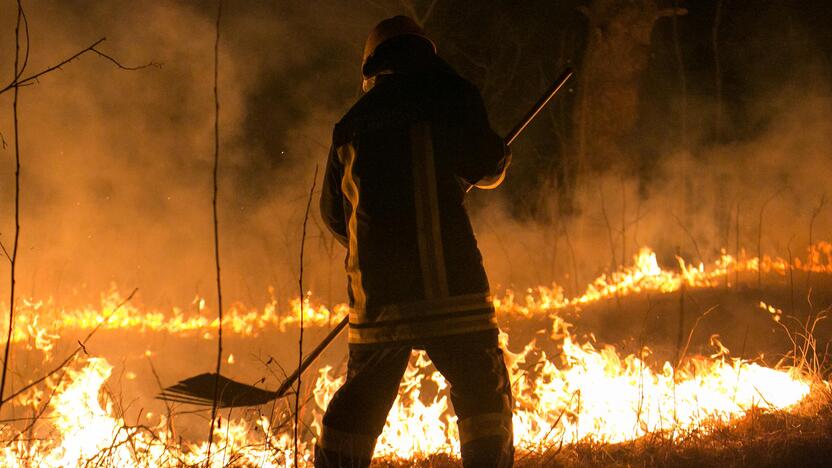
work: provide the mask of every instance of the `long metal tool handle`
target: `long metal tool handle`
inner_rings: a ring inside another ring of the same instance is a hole
[[[278,398],[282,396],[288,391],[298,378],[314,361],[340,333],[349,323],[349,314],[347,314],[337,325],[303,360],[301,364],[292,374],[288,376],[275,392],[275,397]]]
[[[506,145],[510,145],[529,124],[561,89],[573,75],[573,71],[567,68],[553,85],[535,104],[524,117],[509,133],[504,140]]]
[[[288,391],[298,378],[314,361],[342,331],[349,324],[349,315],[346,315],[338,324],[318,345],[317,347],[304,358],[299,368],[289,375],[275,392],[276,397],[281,397]],[[510,145],[529,124],[561,89],[565,84],[573,75],[572,69],[567,69],[553,85],[535,104],[518,124],[509,133],[504,139],[506,145]]]

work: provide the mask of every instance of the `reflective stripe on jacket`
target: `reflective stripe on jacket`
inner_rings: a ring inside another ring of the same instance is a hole
[[[507,148],[490,126],[479,92],[438,59],[434,67],[423,72],[380,76],[374,88],[361,98],[335,127],[321,198],[321,215],[340,242],[347,247],[346,267],[351,308],[349,343],[362,344],[410,341],[462,333],[497,329],[481,256],[464,206],[465,184],[488,184],[501,178],[511,158]]]

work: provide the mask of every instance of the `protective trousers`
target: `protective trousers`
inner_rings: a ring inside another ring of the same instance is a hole
[[[483,333],[442,338],[418,347],[425,350],[433,363],[449,383],[451,401],[458,420],[463,467],[510,467],[513,463],[513,439],[511,415],[512,404],[510,383],[502,355],[494,337],[484,337]],[[409,361],[412,345],[396,345],[379,346],[350,346],[347,379],[331,400],[324,416],[322,435],[315,449],[315,467],[367,467],[370,463],[377,438],[381,434],[389,411],[397,395],[401,378]]]

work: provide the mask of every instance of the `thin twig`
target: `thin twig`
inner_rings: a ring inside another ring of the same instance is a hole
[[[212,405],[210,427],[206,457],[206,467],[210,466],[211,460],[211,451],[215,421],[218,403],[220,374],[221,374],[222,356],[223,303],[222,298],[218,218],[218,211],[217,207],[218,195],[219,153],[219,106],[218,83],[218,55],[220,36],[220,26],[222,7],[222,0],[217,0],[217,7],[215,31],[213,88],[214,92],[214,150],[212,211],[213,217],[214,251],[215,261],[218,316],[218,334],[216,368],[216,375]]]
[[[626,234],[627,230],[626,213],[626,187],[622,176],[621,183],[622,212],[621,215],[621,241],[622,245],[621,252],[621,260],[623,264],[626,261],[627,255],[627,249]]]
[[[548,244],[546,238],[548,234],[553,234],[552,250],[549,263],[549,278],[553,280],[557,277],[557,264],[559,251],[560,231],[560,217],[555,216],[555,227],[553,230],[545,229],[542,234],[544,243]],[[551,221],[546,224],[551,227]]]
[[[58,366],[48,373],[24,386],[0,402],[0,405],[12,400],[26,391],[44,381],[64,368],[76,355],[84,350],[87,343],[98,330],[108,323],[110,318],[114,316],[118,310],[129,302],[139,290],[136,287],[123,301],[114,308],[112,313],[107,318],[101,322],[87,334],[85,338],[79,342],[79,346],[63,361]]]
[[[761,291],[762,265],[763,261],[761,248],[763,221],[763,214],[768,204],[782,192],[786,187],[781,187],[765,200],[760,210],[759,215],[758,224],[757,255],[758,263],[757,274],[758,278],[757,285],[757,289]]]
[[[289,376],[285,369],[273,356],[269,355],[269,359],[265,362],[261,362],[272,376],[279,381],[286,380]],[[281,371],[282,377],[277,375],[277,373],[272,370],[270,366],[272,363]]]
[[[2,251],[3,255],[10,261],[11,261],[11,257],[8,252],[5,246],[1,240],[0,242],[0,251]]]
[[[810,219],[809,228],[809,248],[812,249],[814,241],[813,236],[814,224],[818,215],[820,214],[826,202],[826,194],[824,193],[821,197],[819,203],[813,211]],[[812,270],[814,266],[814,258],[810,253],[808,260],[809,264],[806,279],[806,290],[811,289],[811,282]]]
[[[714,305],[707,309],[704,313],[697,317],[688,335],[688,337],[684,347],[682,349],[676,364],[677,367],[680,366],[686,355],[690,345],[693,335],[699,324],[701,320],[713,311],[717,309],[720,305]]]
[[[572,282],[573,294],[576,295],[580,294],[579,288],[578,284],[579,284],[577,264],[575,250],[570,238],[567,225],[565,222],[563,230],[567,244],[570,254],[570,260],[572,272]]]
[[[259,468],[263,468],[266,458],[266,454],[271,447],[271,434],[274,427],[275,409],[280,398],[272,400],[268,421],[268,425],[266,428],[268,432],[265,434],[263,455],[262,456],[259,464]],[[263,363],[266,368],[273,376],[279,380],[283,380],[285,381],[288,376],[283,366],[273,357],[269,355],[269,359],[264,363]],[[273,363],[279,368],[283,375],[282,379],[276,375],[276,373],[271,369],[270,364]]]
[[[794,265],[792,252],[791,247],[791,243],[794,238],[794,234],[789,240],[787,244],[788,262],[789,279],[790,291],[790,302],[791,314],[795,316],[795,300],[794,277]]]
[[[28,19],[23,9],[19,7],[19,13],[21,17],[24,30],[24,36],[26,39],[26,49],[24,55],[23,64],[20,66],[15,75],[15,79],[19,78],[24,72],[27,67],[30,53],[29,28]],[[18,0],[18,6],[21,7],[21,2]]]
[[[161,64],[154,62],[150,62],[146,64],[142,65],[134,66],[128,66],[121,63],[118,60],[94,47],[89,50],[114,64],[118,68],[125,71],[135,71],[150,67],[161,68]]]
[[[15,160],[15,191],[14,214],[15,228],[10,261],[10,291],[9,314],[7,338],[5,345],[2,373],[0,380],[0,409],[3,404],[3,398],[9,365],[9,357],[14,326],[16,272],[16,268],[20,229],[20,155],[18,110],[19,86],[15,83],[13,97],[13,129]],[[20,0],[17,1],[18,11],[15,32],[15,47],[14,76],[18,76],[20,53],[20,28],[23,16],[23,9]]]
[[[230,465],[227,463],[228,441],[230,439],[231,421],[232,413],[234,409],[233,406],[228,408],[228,412],[226,422],[226,426],[225,443],[222,450],[223,455],[221,465],[219,465],[225,467]],[[233,460],[233,453],[232,458]]]
[[[610,269],[611,272],[616,270],[618,264],[616,252],[615,243],[612,227],[606,210],[604,193],[603,188],[599,183],[599,192],[601,204],[601,209],[602,213],[608,233],[608,237],[610,245],[612,258],[611,257],[612,263]]]
[[[686,291],[687,282],[683,281],[680,286],[679,305],[679,317],[676,342],[676,361],[677,365],[673,367],[673,407],[674,421],[678,423],[677,412],[677,397],[676,393],[677,385],[677,374],[679,366],[678,363],[681,362],[681,349],[685,318],[685,309],[684,298]],[[677,248],[677,256],[679,256],[678,247]]]
[[[548,439],[551,434],[558,425],[567,410],[572,403],[579,390],[574,391],[569,400],[559,414],[555,421],[550,425],[550,429],[548,431],[543,437],[539,439],[537,443],[542,446]],[[520,462],[524,460],[529,457],[533,453],[529,451],[515,461]],[[559,453],[563,443],[563,435],[561,435],[560,446],[555,454]]]
[[[741,349],[740,358],[737,364],[737,369],[735,387],[732,398],[732,403],[735,403],[737,393],[739,386],[740,374],[743,364],[744,355],[747,342],[748,334],[750,326],[747,323],[745,331],[744,337]]]
[[[57,393],[62,382],[66,374],[62,373],[51,390],[48,398],[43,403],[42,407],[36,412],[34,414],[32,418],[27,418],[30,422],[25,428],[17,432],[17,433],[10,441],[4,441],[7,445],[11,445],[16,440],[24,434],[29,433],[33,430],[38,421],[42,420],[44,414],[49,407],[52,400]],[[5,423],[12,421],[1,421]]]
[[[715,92],[716,96],[715,119],[714,128],[717,141],[721,140],[722,132],[723,91],[722,88],[722,74],[719,47],[719,34],[722,17],[723,4],[723,0],[718,0],[717,2],[713,26],[711,33],[711,42],[713,54],[714,66]]]
[[[646,336],[647,325],[650,314],[653,308],[653,303],[650,295],[648,292],[646,298],[647,298],[648,306],[645,310],[641,331],[639,337],[638,355],[639,365],[639,401],[636,414],[636,420],[634,430],[637,431],[641,426],[641,419],[644,403],[644,373],[645,347],[644,343]]]
[[[35,81],[40,77],[53,71],[61,69],[61,67],[73,61],[82,55],[90,51],[105,40],[107,38],[101,38],[93,43],[93,44],[69,57],[57,64],[47,68],[26,78],[16,78],[4,88],[0,89],[0,94],[1,94],[13,88],[30,84]],[[17,76],[17,70],[14,75]]]
[[[688,104],[687,87],[687,83],[685,71],[685,66],[680,41],[678,23],[678,15],[674,13],[671,17],[672,25],[673,51],[677,62],[677,69],[681,91],[680,116],[680,123],[681,143],[683,148],[687,149],[688,143],[687,128],[688,124],[687,119],[687,108]],[[672,7],[674,12],[679,10],[678,4],[678,0],[672,0]]]
[[[301,368],[303,364],[303,346],[304,324],[304,312],[305,296],[303,282],[304,251],[307,227],[312,200],[316,185],[319,167],[316,163],[312,184],[307,202],[303,223],[300,251],[299,280],[300,304],[299,336],[298,347],[298,374],[296,386],[296,390],[294,414],[293,448],[294,462],[294,466],[298,467],[299,406],[301,391],[301,379],[302,375]]]
[[[734,273],[734,287],[739,289],[739,278],[740,244],[740,203],[738,200],[737,204],[735,216],[735,226],[736,230],[735,235],[735,250]]]
[[[697,242],[695,238],[689,230],[675,214],[671,214],[676,221],[679,227],[683,230],[690,240],[699,258],[700,262],[704,261],[704,257],[702,255]]]
[[[133,67],[124,65],[111,56],[96,48],[107,39],[102,37],[90,45],[58,63],[32,75],[24,78],[17,77],[18,73],[15,74],[16,77],[11,83],[0,89],[0,95],[17,87],[28,86],[36,83],[39,78],[54,71],[63,69],[62,67],[77,59],[83,55],[90,52],[94,53],[116,65],[120,69],[128,71],[133,71],[151,67],[160,68],[161,64],[152,61],[143,65]]]
[[[175,436],[172,423],[173,419],[173,410],[169,401],[167,400],[163,400],[166,408],[167,414],[167,419],[166,423],[168,434],[168,439],[173,440]],[[158,387],[160,391],[164,391],[164,386],[162,384],[161,379],[150,357],[148,355],[147,360]]]

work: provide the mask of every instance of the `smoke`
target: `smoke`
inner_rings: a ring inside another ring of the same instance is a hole
[[[816,89],[817,94],[806,92],[765,116],[769,123],[752,140],[704,146],[693,151],[672,153],[664,157],[649,185],[631,176],[611,173],[599,174],[586,181],[575,202],[581,211],[578,215],[548,222],[516,220],[507,204],[479,212],[475,226],[492,280],[499,287],[520,288],[556,282],[571,292],[578,293],[594,278],[623,264],[631,264],[640,247],[648,246],[658,252],[660,263],[673,269],[677,254],[694,263],[716,260],[723,249],[732,256],[745,250],[749,257],[757,256],[758,244],[762,254],[787,258],[790,249],[794,256],[805,258],[809,241],[829,240],[832,229],[828,182],[832,169],[832,101],[828,94]],[[552,213],[557,209],[556,194],[548,200]]]
[[[52,65],[104,36],[102,49],[128,66],[156,62],[163,66],[128,72],[91,53],[21,90],[22,232],[18,280],[22,294],[87,302],[114,284],[126,291],[138,286],[143,303],[184,305],[197,294],[213,298],[213,262],[211,204],[214,6],[207,2],[79,2],[25,2],[31,31],[30,73]],[[738,206],[740,245],[751,251],[756,249],[760,211],[764,204],[762,250],[785,255],[787,246],[800,254],[808,239],[809,221],[823,194],[830,170],[831,127],[828,70],[812,71],[813,80],[761,100],[746,110],[761,123],[751,136],[725,144],[701,143],[687,151],[665,151],[649,184],[623,174],[601,174],[585,181],[576,201],[581,212],[568,218],[557,215],[557,195],[543,193],[553,215],[546,220],[519,220],[499,191],[475,195],[474,223],[494,290],[552,283],[580,289],[597,274],[628,261],[641,245],[653,246],[667,263],[678,250],[689,258],[709,260],[723,247],[734,249]],[[366,33],[375,22],[400,10],[348,2],[311,2],[275,6],[267,2],[225,3],[220,53],[221,201],[220,215],[223,276],[227,297],[256,305],[264,303],[272,286],[278,298],[296,295],[301,225],[314,167],[325,163],[332,125],[357,97],[360,53]],[[343,249],[332,240],[315,211],[307,238],[306,285],[326,302],[344,300]],[[0,164],[0,239],[8,246],[12,239],[13,153],[7,146]],[[6,83],[11,77],[16,3],[5,0],[0,12],[0,73]],[[714,104],[710,98],[690,99],[691,133],[704,132]],[[11,92],[0,96],[0,133],[11,142]],[[814,240],[829,238],[830,216],[824,209],[815,219]],[[8,280],[4,271],[0,291],[6,291]]]
[[[686,112],[688,124],[687,147],[679,134],[681,101],[675,62],[652,64],[641,90],[640,123],[626,150],[652,169],[626,173],[621,166],[585,176],[573,200],[578,212],[569,216],[558,213],[558,193],[543,193],[539,219],[517,221],[517,204],[498,203],[498,209],[481,210],[475,218],[479,241],[496,291],[557,283],[571,293],[581,293],[588,282],[622,264],[629,264],[642,246],[654,248],[663,267],[675,268],[677,253],[692,262],[716,260],[723,250],[732,255],[762,255],[806,257],[808,243],[832,239],[832,211],[828,181],[832,171],[832,67],[826,46],[814,43],[799,22],[788,22],[789,41],[781,42],[771,24],[786,24],[767,16],[734,33],[730,63],[723,63],[727,90],[722,103],[722,138],[714,137],[717,100],[709,84],[713,78],[696,69],[699,82],[689,80]],[[713,60],[708,56],[685,58],[689,62]],[[523,155],[517,154],[514,162],[522,164]],[[659,34],[652,47],[661,48]],[[732,19],[739,30],[740,18]]]
[[[129,67],[155,61],[163,66],[127,72],[90,53],[39,80],[37,85],[21,89],[20,110],[22,164],[21,239],[18,278],[22,294],[93,299],[113,282],[126,291],[139,286],[144,300],[153,303],[185,303],[196,294],[210,295],[213,282],[211,183],[213,148],[213,68],[214,6],[187,2],[24,2],[30,27],[31,53],[27,75],[53,65],[104,36],[108,39],[99,47]],[[296,281],[302,210],[316,163],[324,164],[332,124],[349,104],[345,88],[356,89],[361,40],[374,19],[351,14],[353,25],[336,22],[347,7],[343,4],[330,7],[326,18],[317,18],[314,7],[227,4],[224,11],[220,54],[221,202],[220,213],[223,274],[231,298],[261,301],[269,285],[284,289]],[[13,233],[13,152],[11,146],[3,149],[0,238],[9,247]],[[6,2],[0,11],[2,81],[11,79],[14,48],[15,2]],[[11,92],[0,97],[3,114],[0,127],[7,143],[12,140]],[[321,256],[312,254],[307,259],[312,276]]]

